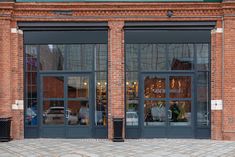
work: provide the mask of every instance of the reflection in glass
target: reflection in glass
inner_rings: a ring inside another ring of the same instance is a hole
[[[67,122],[68,120],[68,125],[89,125],[89,106],[88,101],[78,101],[74,100],[74,101],[69,100],[68,103],[68,108],[66,112]]]
[[[38,109],[37,98],[37,80],[38,62],[37,56],[38,54],[38,46],[36,45],[25,45],[25,64],[26,66],[25,71],[26,71],[25,75],[26,79],[25,90],[27,94],[26,101],[24,123],[25,121],[25,125],[31,125],[29,126],[37,125],[38,123],[37,117],[38,118],[37,114]]]
[[[137,44],[127,44],[125,49],[126,59],[126,71],[137,71],[138,69],[138,55],[139,49],[138,51],[139,45]]]
[[[60,101],[54,100],[55,101],[51,100],[53,101],[44,101],[43,104],[43,124],[48,125],[55,125],[64,124],[65,120],[63,119],[65,118],[64,115],[65,111],[64,110],[64,101]]]
[[[145,98],[165,98],[166,96],[166,89],[165,91],[166,85],[166,81],[165,77],[152,76],[150,75],[151,76],[146,76],[144,80],[144,94]]]
[[[37,57],[38,53],[38,46],[32,45],[27,45],[25,46],[26,60],[26,64],[27,66],[26,71],[32,71],[36,72],[38,69],[38,61]]]
[[[141,58],[140,56],[141,62],[141,70],[144,71],[156,71],[167,70],[166,65],[166,44],[140,44],[140,52]]]
[[[64,77],[46,76],[48,77],[43,77],[43,94],[44,98],[63,98],[64,96]]]
[[[27,102],[26,107],[25,124],[28,125],[37,125],[37,99],[28,99]]]
[[[139,118],[138,111],[138,107],[139,101],[137,99],[133,99],[131,100],[127,100],[126,107],[126,125],[129,126],[138,126],[138,116]]]
[[[208,126],[209,124],[209,110],[210,112],[209,105],[209,98],[208,94],[209,84],[209,79],[208,72],[198,72],[197,83],[197,122],[198,126]]]
[[[66,46],[67,58],[67,70],[76,71],[88,71],[92,70],[93,60],[94,45],[90,44],[78,44],[76,45],[68,45]]]
[[[209,44],[195,44],[196,46],[197,62],[197,70],[209,70]]]
[[[191,89],[191,85],[192,81],[190,76],[170,76],[169,78],[170,82],[169,87],[170,85],[170,98],[191,98],[191,93],[192,95]]]
[[[68,96],[69,98],[73,98],[86,97],[86,98],[89,97],[89,81],[88,77],[84,76],[75,76],[73,77],[68,77]]]
[[[164,101],[160,101],[161,100],[157,101],[144,101],[144,124],[145,126],[152,125],[164,125],[166,121],[166,102]]]
[[[170,66],[170,70],[192,70],[193,68],[193,54],[194,50],[193,48],[193,44],[168,44],[168,52],[169,50],[168,59],[168,66]]]
[[[179,126],[183,126],[192,124],[191,123],[191,101],[170,101],[170,107],[168,111],[168,117],[170,121],[170,125]]]
[[[95,121],[96,125],[102,126],[106,126],[107,124],[107,114],[106,116],[107,110],[107,73],[105,72],[96,72],[96,103]]]
[[[136,72],[127,72],[126,75],[126,97],[129,99],[133,99],[138,97],[138,90],[139,86],[138,77],[138,73]]]
[[[64,70],[64,45],[54,45],[51,44],[47,45],[41,45],[39,46],[40,52],[40,70],[44,71],[51,70]]]
[[[96,44],[95,47],[96,59],[96,63],[95,70],[98,71],[106,71],[107,69],[107,50],[108,52],[107,48],[107,44]]]

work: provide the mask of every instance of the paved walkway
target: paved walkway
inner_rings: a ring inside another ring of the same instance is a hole
[[[116,143],[106,140],[84,139],[26,139],[26,140],[6,142],[0,143],[0,157],[200,157],[235,157],[235,142],[227,141],[198,140],[190,139],[149,139],[131,140],[127,140],[123,143]]]

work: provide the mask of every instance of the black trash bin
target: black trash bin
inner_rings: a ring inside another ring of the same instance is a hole
[[[123,118],[113,118],[113,132],[114,130],[113,142],[124,142],[124,140],[122,136],[123,134],[122,135],[123,131]]]
[[[6,142],[11,140],[10,134],[11,124],[11,117],[5,117],[7,118],[0,117],[0,142]]]

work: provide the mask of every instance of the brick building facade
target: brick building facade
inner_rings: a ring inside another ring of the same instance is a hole
[[[25,73],[24,66],[25,57],[24,53],[26,48],[24,43],[25,31],[33,26],[24,26],[19,23],[25,23],[29,24],[38,23],[54,23],[56,28],[56,23],[86,23],[107,22],[108,41],[107,76],[108,80],[107,85],[107,101],[108,107],[107,120],[108,132],[107,138],[113,139],[113,118],[125,118],[126,106],[126,100],[125,93],[126,89],[125,60],[125,34],[125,29],[127,26],[126,22],[136,22],[140,23],[153,22],[163,22],[162,28],[166,21],[169,25],[176,23],[193,23],[214,22],[214,28],[210,30],[211,34],[210,43],[210,71],[210,83],[208,92],[210,100],[222,100],[223,108],[210,110],[210,124],[209,128],[212,135],[208,137],[217,140],[235,140],[235,107],[233,103],[235,100],[234,96],[235,92],[235,82],[233,76],[235,72],[234,68],[235,48],[235,3],[233,0],[229,0],[222,2],[170,2],[166,3],[162,2],[98,2],[72,2],[68,3],[54,2],[47,3],[19,2],[5,1],[0,3],[0,52],[1,56],[0,61],[0,69],[1,74],[0,81],[0,117],[12,117],[12,130],[11,134],[14,139],[23,139],[25,132],[25,101]],[[125,137],[126,129],[125,124],[123,126],[123,137]],[[173,12],[172,16],[167,15],[168,10]],[[180,24],[182,28],[186,26],[184,24]],[[200,27],[198,24],[192,27]],[[139,138],[145,138],[143,135]]]

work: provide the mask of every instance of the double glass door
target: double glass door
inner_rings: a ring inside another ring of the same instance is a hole
[[[142,76],[141,105],[142,114],[142,126],[143,124],[142,136],[147,137],[193,137],[193,115],[193,79],[192,75],[176,74],[175,75],[169,74],[144,74]]]
[[[41,82],[41,129],[41,137],[76,137],[80,138],[84,137],[90,137],[91,135],[92,114],[91,100],[90,101],[91,95],[91,83],[89,74],[84,74],[76,75],[70,74],[58,75],[60,74],[52,75],[43,74],[40,76]]]

